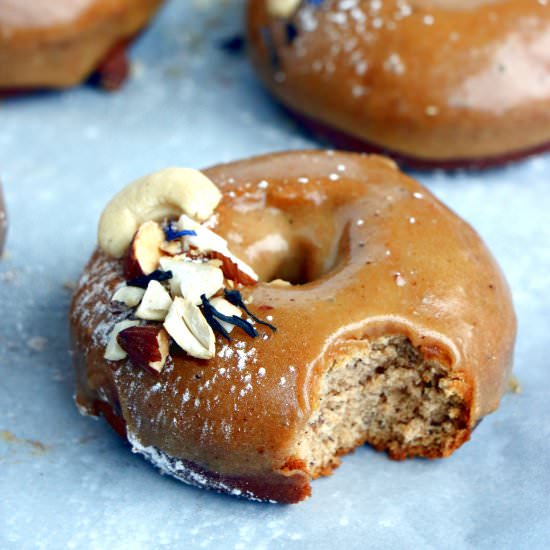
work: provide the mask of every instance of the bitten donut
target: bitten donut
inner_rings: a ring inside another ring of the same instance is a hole
[[[341,147],[355,150],[388,153],[409,166],[454,168],[459,167],[484,167],[512,160],[550,148],[550,8],[544,0],[248,0],[248,34],[252,60],[261,78],[270,90],[299,120],[316,133]]]
[[[94,73],[98,73],[100,85],[113,90],[121,85],[128,73],[129,68],[125,53],[127,44],[151,19],[164,0],[0,0],[0,90],[18,91],[35,88],[63,88],[78,84]]]
[[[254,499],[293,503],[310,496],[310,479],[330,474],[343,454],[366,442],[394,458],[448,456],[466,441],[481,418],[496,409],[509,377],[515,334],[515,318],[507,284],[495,262],[477,234],[418,183],[401,173],[391,161],[376,156],[312,151],[269,155],[210,168],[204,172],[171,168],[132,183],[110,202],[99,221],[99,244],[81,278],[72,303],[71,321],[77,382],[76,401],[82,412],[103,416],[141,453],[163,470],[188,483]]]

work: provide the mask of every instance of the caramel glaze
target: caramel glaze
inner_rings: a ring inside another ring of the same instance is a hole
[[[444,363],[462,381],[460,391],[469,406],[466,433],[452,448],[459,446],[481,417],[497,408],[510,371],[515,333],[515,319],[508,287],[496,263],[475,232],[418,183],[398,171],[393,163],[381,157],[313,151],[276,154],[219,166],[204,171],[223,191],[223,199],[211,221],[215,231],[225,237],[234,253],[252,265],[264,282],[281,277],[300,284],[285,286],[263,282],[243,291],[251,310],[261,317],[271,316],[277,332],[256,325],[261,335],[254,340],[235,328],[229,346],[218,337],[216,358],[207,362],[176,354],[158,378],[125,362],[109,363],[103,359],[104,347],[113,324],[125,315],[108,302],[122,279],[120,262],[96,251],[88,265],[74,297],[71,316],[78,384],[77,402],[90,412],[97,413],[97,402],[107,403],[134,439],[180,459],[190,467],[224,480],[229,488],[246,489],[249,495],[292,503],[310,494],[306,467],[289,455],[294,441],[318,405],[319,382],[344,347],[382,335],[405,335],[427,356]],[[267,488],[260,489],[263,478]]]
[[[22,90],[32,88],[62,88],[78,84],[91,75],[118,45],[124,44],[144,27],[153,16],[164,0],[58,0],[54,2],[47,0],[34,0],[30,3],[17,0],[0,0],[0,90]]]
[[[470,1],[465,2],[393,0],[376,3],[369,0],[359,0],[354,9],[342,9],[336,0],[326,0],[320,8],[304,2],[296,14],[286,21],[269,17],[265,0],[248,0],[248,30],[252,60],[265,84],[287,107],[322,127],[326,136],[328,127],[336,132],[332,137],[346,135],[364,148],[387,151],[415,166],[485,166],[514,159],[550,147],[550,8],[535,0]],[[343,139],[335,139],[341,147]]]

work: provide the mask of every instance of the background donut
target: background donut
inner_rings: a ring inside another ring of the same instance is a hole
[[[267,0],[250,0],[248,6],[248,32],[252,60],[262,80],[274,95],[308,127],[341,147],[363,150],[387,152],[410,165],[428,167],[488,166],[547,149],[550,144],[550,11],[546,3],[528,0],[491,1],[393,0],[386,1],[356,0],[345,2],[334,0],[293,2],[285,17],[274,15]]]
[[[114,89],[120,86],[128,74],[129,66],[125,56],[126,47],[131,40],[151,19],[164,0],[34,0],[30,1],[0,0],[0,90],[15,91],[33,88],[63,88],[78,84],[97,71],[100,85],[108,89]]]

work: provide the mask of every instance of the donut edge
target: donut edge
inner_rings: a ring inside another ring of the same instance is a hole
[[[94,411],[90,411],[77,403],[77,408],[82,415],[94,417],[103,416],[112,429],[125,441],[131,446],[132,453],[141,455],[164,475],[168,475],[188,485],[251,501],[275,504],[295,504],[311,496],[310,478],[300,461],[288,461],[280,471],[258,476],[228,476],[210,471],[193,462],[171,456],[156,447],[143,445],[136,435],[128,431],[124,419],[117,415],[110,403],[102,400],[94,400]]]

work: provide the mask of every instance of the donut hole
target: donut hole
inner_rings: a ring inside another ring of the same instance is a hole
[[[349,238],[346,231],[339,230],[332,219],[327,216],[320,216],[322,223],[306,225],[305,218],[301,217],[297,224],[292,217],[285,216],[283,224],[279,218],[279,225],[276,231],[261,235],[245,250],[244,255],[258,274],[261,282],[285,281],[294,285],[304,285],[315,281],[328,273],[340,264],[349,250]],[[264,232],[266,226],[264,221]]]
[[[298,239],[292,245],[293,253],[280,258],[280,260],[266,276],[263,280],[269,282],[282,280],[295,285],[303,285],[314,282],[335,268],[340,262],[341,254],[325,256],[324,250],[322,252],[315,243],[305,239]]]
[[[320,404],[296,442],[294,454],[308,464],[308,469],[314,477],[328,473],[339,464],[339,456],[366,442],[380,450],[386,450],[392,458],[401,459],[412,456],[436,457],[449,455],[468,435],[468,402],[462,394],[463,382],[443,364],[423,356],[407,338],[391,336],[378,339],[370,344],[365,342],[366,350],[335,362],[321,381]]]

